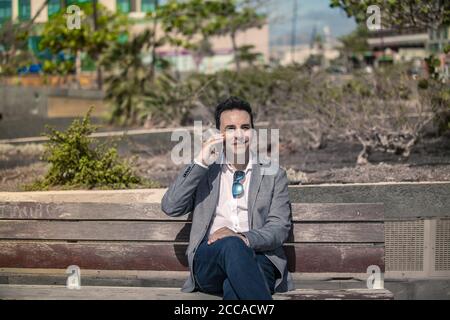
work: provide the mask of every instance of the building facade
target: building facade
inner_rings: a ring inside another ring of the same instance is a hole
[[[31,19],[38,12],[41,7],[45,4],[46,0],[0,0],[0,22],[2,23],[7,20],[18,21],[25,21]],[[97,1],[113,12],[119,11],[130,14],[130,16],[145,16],[146,13],[154,10],[157,0],[99,0]],[[49,0],[48,5],[44,7],[35,20],[36,23],[45,23],[51,16],[59,11],[63,4],[67,4],[88,3],[93,1],[91,0]]]
[[[211,73],[223,69],[230,69],[234,68],[233,60],[234,54],[232,47],[232,43],[229,37],[213,37],[210,41],[214,55],[202,59],[201,61],[195,60],[189,51],[167,45],[159,49],[158,53],[169,61],[174,69],[180,72],[187,72],[195,70],[207,73]],[[0,0],[0,23],[10,20],[14,22],[25,21],[29,20],[39,12],[34,22],[40,24],[47,22],[52,15],[60,11],[64,4],[70,5],[80,3],[89,3],[93,0],[49,0],[48,5],[45,5],[46,0]],[[128,15],[132,22],[130,33],[135,34],[153,26],[151,22],[145,19],[147,12],[152,12],[155,8],[158,0],[97,0],[110,11],[115,12],[119,11]],[[238,46],[245,45],[253,45],[254,51],[260,53],[260,62],[265,63],[269,61],[269,28],[267,24],[261,28],[253,28],[245,31],[238,34],[236,41]],[[38,37],[34,37],[30,42],[30,47],[37,48]],[[144,53],[144,59],[149,59],[151,55]],[[157,33],[161,34],[162,30],[158,30]]]

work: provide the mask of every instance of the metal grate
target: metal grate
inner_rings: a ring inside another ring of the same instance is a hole
[[[442,219],[437,221],[436,226],[435,255],[434,259],[435,263],[435,271],[450,271],[450,220],[444,219],[446,220]]]
[[[385,222],[385,257],[386,271],[423,271],[424,243],[424,220],[417,220],[415,221],[395,221]]]

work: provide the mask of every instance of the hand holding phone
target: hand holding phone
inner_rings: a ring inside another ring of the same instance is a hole
[[[223,133],[216,133],[207,138],[202,144],[201,152],[197,155],[196,160],[200,162],[206,166],[210,165],[217,160],[221,153],[223,149],[224,135]]]

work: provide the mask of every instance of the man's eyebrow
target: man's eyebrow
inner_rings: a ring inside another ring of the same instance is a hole
[[[225,126],[225,128],[234,128],[237,126],[233,125],[229,125]]]

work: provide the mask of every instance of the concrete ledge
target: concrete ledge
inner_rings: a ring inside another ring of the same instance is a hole
[[[179,290],[188,276],[188,271],[140,271],[130,270],[126,271],[102,270],[81,270],[81,286],[126,287],[163,287]],[[395,299],[403,300],[418,299],[433,299],[450,300],[450,279],[396,279],[389,276],[389,271],[384,277],[385,288],[393,293]],[[295,288],[305,290],[313,288],[317,290],[366,289],[367,274],[299,274],[293,273]],[[42,286],[51,285],[64,286],[67,279],[64,269],[43,269],[1,268],[0,273],[0,285],[33,285]]]
[[[63,286],[47,285],[49,286],[33,285],[0,285],[0,299],[11,300],[26,300],[30,299],[37,300],[94,300],[98,299],[105,300],[210,300],[221,300],[221,296],[206,294],[200,292],[184,293],[178,288],[152,287],[130,287],[98,286],[83,286],[78,290],[70,290]],[[274,300],[307,300],[311,299],[315,300],[330,299],[334,300],[349,299],[376,299],[389,300],[393,298],[392,293],[387,290],[379,289],[352,289],[330,290],[298,289],[297,290],[285,293],[280,293],[273,295]]]
[[[412,219],[428,217],[450,217],[450,182],[425,182],[421,183],[411,182],[404,182],[402,183],[382,183],[360,184],[335,184],[303,186],[292,186],[289,188],[291,201],[305,203],[353,203],[380,202],[385,204],[385,217],[387,220],[392,219]]]

